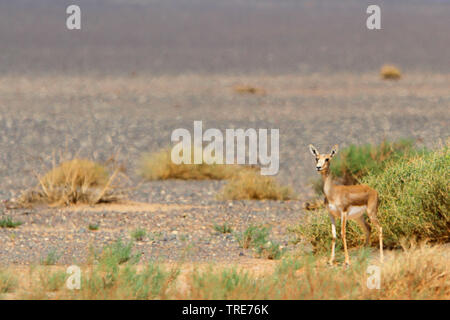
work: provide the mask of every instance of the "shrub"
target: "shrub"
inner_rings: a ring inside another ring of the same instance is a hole
[[[403,157],[414,153],[413,144],[412,140],[401,140],[394,142],[390,142],[385,140],[381,144],[374,146],[370,144],[359,146],[351,145],[348,147],[341,150],[333,161],[331,167],[331,171],[334,176],[343,179],[344,184],[353,184],[357,182],[363,177],[370,173],[375,174],[382,172],[387,165]]]
[[[427,240],[434,242],[448,242],[450,238],[449,170],[450,158],[448,146],[440,150],[416,155],[409,158],[401,158],[387,167],[381,172],[374,171],[361,180],[379,192],[380,202],[378,213],[378,218],[383,228],[383,242],[385,247],[392,248],[400,247],[401,239]],[[325,250],[330,247],[331,239],[331,230],[329,218],[325,210],[321,210],[306,217],[303,223],[291,230],[296,234],[299,240],[303,239],[310,242],[317,251]],[[362,243],[363,233],[353,221],[349,221],[347,229],[347,242],[350,247]],[[375,247],[377,244],[377,236],[376,229],[372,225],[371,242]],[[341,229],[339,223],[337,220],[337,230]]]
[[[145,154],[141,159],[138,172],[145,180],[164,180],[169,179],[192,180],[220,180],[229,179],[238,172],[244,170],[255,170],[256,168],[246,166],[219,164],[210,164],[204,163],[198,164],[194,164],[192,158],[192,164],[176,164],[171,161],[171,149],[167,149],[153,154]]]
[[[266,93],[267,92],[263,89],[248,85],[235,85],[233,89],[236,93],[241,94],[261,95],[265,95]]]
[[[293,198],[292,190],[288,187],[279,185],[277,181],[272,177],[260,175],[258,172],[246,171],[241,171],[228,182],[218,196],[219,200],[289,200]]]
[[[24,205],[30,205],[36,203],[44,203],[54,205],[67,205],[79,203],[84,203],[93,204],[103,202],[110,202],[117,201],[124,196],[113,183],[116,179],[120,171],[120,167],[115,169],[112,175],[109,175],[108,170],[103,166],[88,159],[77,159],[62,161],[59,165],[55,165],[51,170],[42,175],[38,175],[39,185],[37,190],[26,190],[18,201]]]
[[[450,240],[450,204],[449,189],[450,173],[448,169],[450,165],[450,156],[449,146],[437,151],[415,156],[409,159],[402,160],[387,168],[381,174],[370,174],[362,180],[379,192],[380,198],[379,215],[385,237],[385,246],[390,247],[397,247],[401,238],[413,238],[439,242],[446,242]]]
[[[401,78],[401,72],[396,66],[392,65],[385,65],[381,67],[380,74],[383,79],[397,80]]]

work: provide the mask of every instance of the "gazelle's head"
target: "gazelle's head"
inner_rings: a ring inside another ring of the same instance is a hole
[[[323,171],[328,171],[330,164],[331,160],[338,150],[338,145],[334,146],[329,154],[323,154],[321,155],[317,149],[312,145],[310,143],[309,147],[310,151],[315,158],[316,164],[316,169],[318,172]]]

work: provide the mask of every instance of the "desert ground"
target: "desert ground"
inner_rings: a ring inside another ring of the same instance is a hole
[[[417,145],[435,149],[447,141],[450,131],[450,34],[450,3],[446,1],[383,2],[383,30],[372,34],[364,27],[366,3],[348,0],[348,6],[342,6],[333,1],[232,1],[228,4],[193,1],[170,5],[161,1],[117,1],[79,2],[87,17],[79,34],[60,28],[64,6],[47,1],[0,1],[0,200],[0,216],[23,222],[18,228],[0,228],[0,266],[37,265],[51,252],[58,252],[57,265],[83,264],[91,247],[99,248],[120,238],[131,240],[130,232],[139,227],[147,230],[147,237],[135,243],[136,250],[142,254],[142,261],[185,262],[234,264],[252,267],[262,263],[250,249],[242,249],[232,234],[214,231],[213,225],[226,223],[239,232],[254,223],[271,227],[270,235],[288,251],[295,251],[288,228],[300,222],[304,213],[303,202],[314,197],[310,179],[318,177],[308,147],[310,143],[325,151],[338,143],[342,148],[354,144],[375,143],[403,138],[413,139]],[[143,181],[136,171],[143,153],[158,151],[170,145],[170,133],[177,128],[185,128],[192,132],[194,120],[203,120],[203,128],[276,128],[280,130],[280,170],[276,178],[281,184],[291,186],[296,196],[294,201],[219,201],[215,196],[225,183],[221,181]],[[113,155],[124,165],[129,190],[127,200],[116,204],[18,208],[10,205],[21,193],[37,184],[36,173],[48,169],[57,153],[105,162]],[[396,82],[380,79],[379,70],[384,63],[394,63],[402,69],[402,78]],[[255,94],[239,94],[234,88],[238,85],[248,85],[263,90]],[[89,230],[89,224],[98,224],[98,230]]]
[[[450,92],[448,88],[450,76],[435,74],[412,74],[397,82],[385,82],[376,74],[352,75],[339,73],[328,77],[318,74],[310,76],[245,76],[235,77],[222,75],[100,78],[72,77],[42,77],[38,79],[11,76],[0,79],[2,100],[2,149],[8,151],[1,154],[3,177],[1,182],[2,198],[11,199],[19,196],[20,192],[37,184],[34,172],[42,172],[51,162],[56,151],[68,152],[103,162],[115,153],[124,164],[131,188],[128,199],[137,203],[96,207],[38,208],[12,210],[4,209],[6,214],[25,223],[17,229],[1,229],[2,246],[0,253],[2,263],[34,263],[52,249],[62,253],[60,263],[81,262],[90,245],[102,245],[120,237],[129,239],[132,229],[143,227],[154,236],[137,244],[145,259],[230,260],[244,260],[252,257],[251,253],[241,249],[230,234],[217,234],[212,225],[229,223],[235,231],[244,229],[251,224],[263,224],[272,227],[273,236],[285,246],[289,246],[289,235],[285,229],[299,222],[302,215],[302,202],[313,197],[309,181],[317,175],[307,146],[310,142],[325,150],[337,142],[342,146],[408,137],[416,140],[419,145],[438,146],[448,134]],[[280,172],[277,178],[284,184],[292,186],[299,200],[283,201],[218,201],[215,196],[224,183],[217,181],[180,181],[174,180],[145,182],[136,174],[139,158],[146,152],[156,152],[170,144],[170,131],[180,127],[192,131],[195,119],[202,119],[204,128],[280,128]],[[266,91],[264,95],[240,95],[233,90],[234,84],[249,83]],[[100,224],[99,231],[88,231],[88,224]]]

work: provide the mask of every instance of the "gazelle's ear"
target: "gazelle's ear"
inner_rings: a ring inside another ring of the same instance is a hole
[[[318,150],[311,144],[309,146],[310,152],[311,152],[313,156],[317,157],[319,154]]]
[[[338,145],[336,144],[332,149],[330,155],[331,153],[331,157],[332,157],[337,154],[338,150]]]

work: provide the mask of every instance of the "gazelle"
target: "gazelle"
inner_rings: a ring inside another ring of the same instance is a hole
[[[380,262],[383,263],[383,255],[382,228],[377,219],[377,214],[379,201],[377,191],[366,185],[334,185],[330,171],[330,165],[331,159],[335,156],[338,151],[338,147],[336,144],[329,154],[321,154],[313,145],[309,145],[310,152],[315,156],[316,166],[316,170],[322,175],[324,192],[326,199],[326,203],[331,222],[332,240],[331,256],[329,260],[329,264],[333,264],[335,256],[336,228],[335,223],[336,218],[341,218],[341,233],[344,249],[346,266],[350,264],[347,247],[346,238],[346,223],[348,219],[356,221],[365,234],[366,246],[369,242],[370,236],[370,228],[365,220],[363,215],[366,210],[371,221],[378,229],[379,233],[380,257]]]

